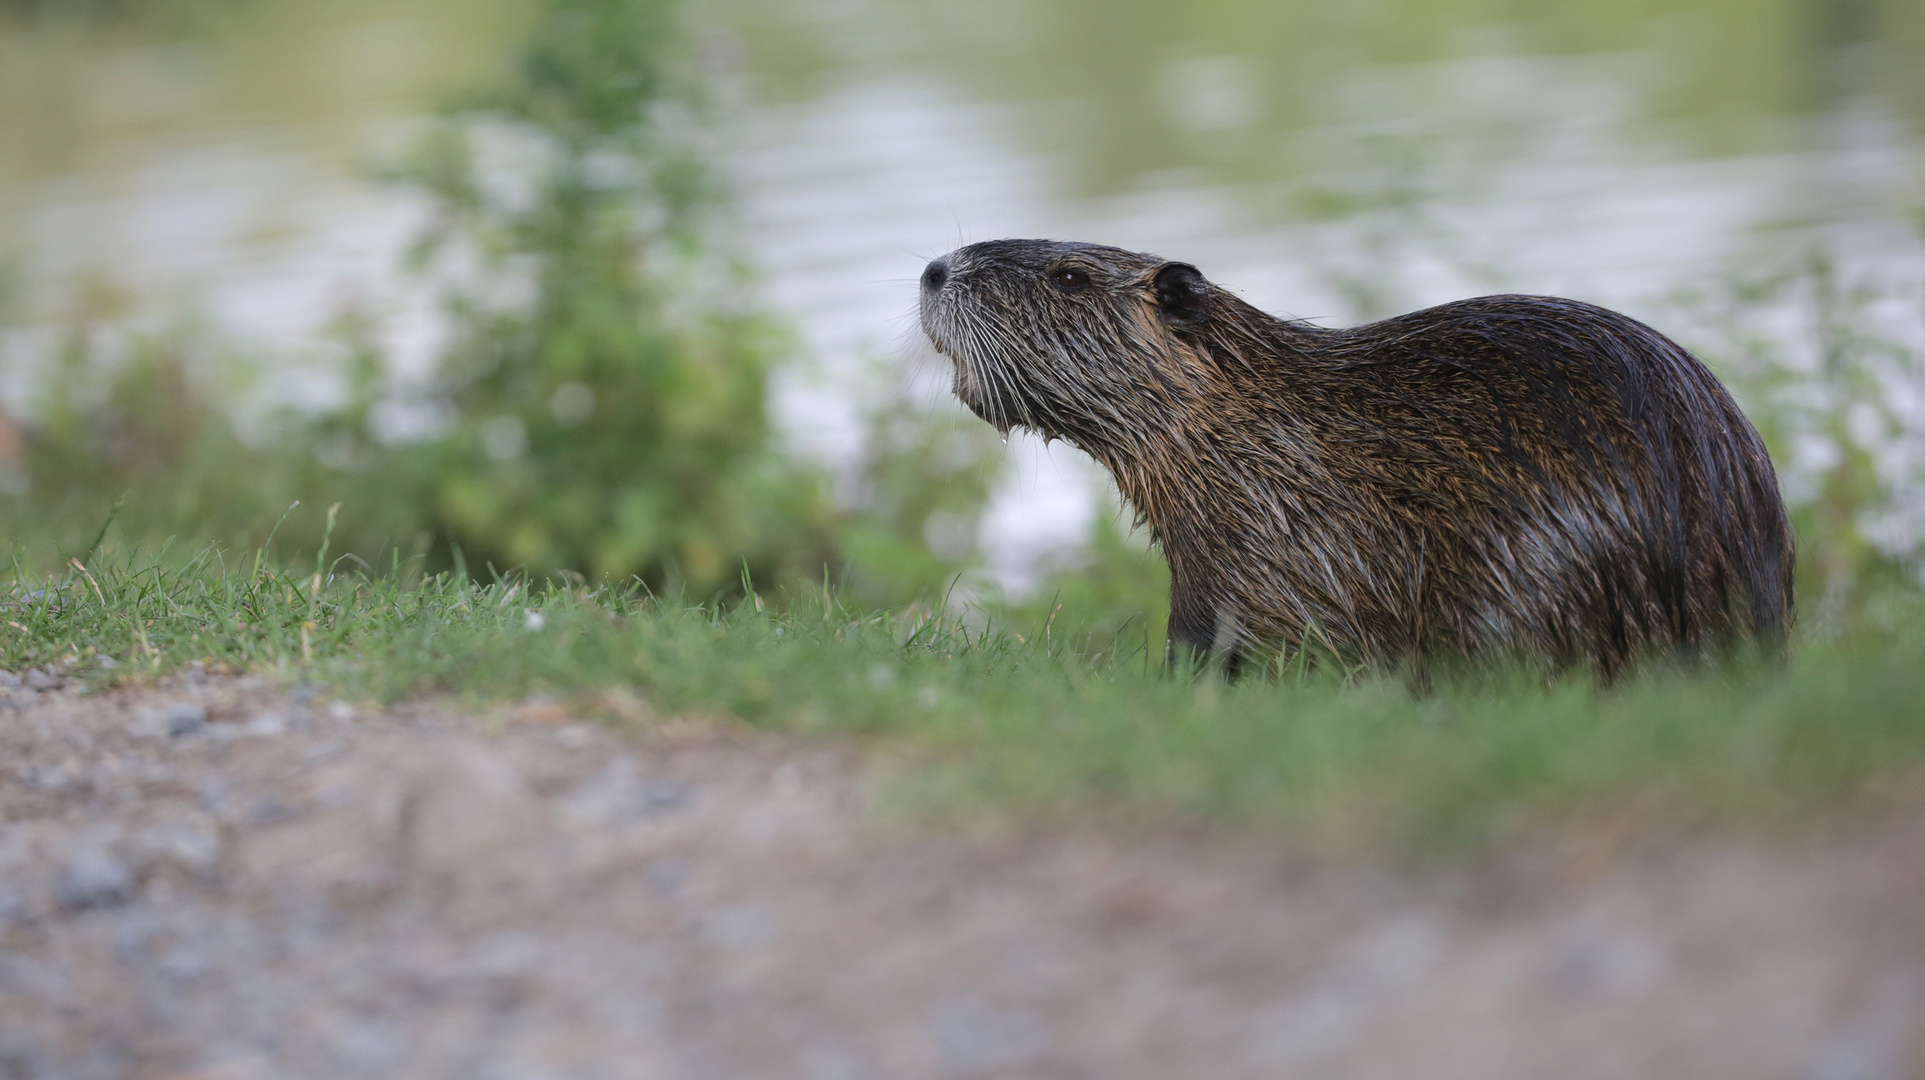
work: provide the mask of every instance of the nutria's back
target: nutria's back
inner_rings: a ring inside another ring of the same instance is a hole
[[[1270,317],[1206,281],[1194,267],[1112,247],[1009,239],[968,246],[931,263],[923,276],[922,327],[954,362],[956,394],[988,422],[1069,440],[1103,463],[1164,550],[1172,571],[1171,638],[1199,649],[1294,648],[1313,635],[1341,653],[1378,666],[1519,654],[1561,666],[1585,662],[1608,678],[1642,655],[1704,656],[1745,640],[1779,643],[1791,621],[1793,542],[1770,461],[1757,434],[1715,378],[1690,354],[1641,322],[1589,304],[1546,297],[1497,296],[1461,301],[1351,329],[1330,330]]]

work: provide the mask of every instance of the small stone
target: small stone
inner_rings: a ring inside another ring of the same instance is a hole
[[[179,737],[199,732],[206,724],[206,709],[200,705],[183,702],[168,705],[165,712],[166,729],[170,736]]]
[[[668,780],[642,776],[634,760],[621,755],[596,774],[578,785],[560,800],[563,813],[581,825],[618,825],[639,819],[670,814],[687,809],[694,800],[695,791],[687,785]]]
[[[641,794],[641,809],[643,814],[648,816],[674,813],[688,808],[693,801],[694,790],[687,785],[673,781],[650,778],[643,782]]]
[[[774,913],[764,905],[752,903],[739,903],[716,908],[701,917],[697,930],[705,943],[727,950],[739,950],[765,944],[775,936],[779,928]]]
[[[138,838],[146,861],[167,863],[193,874],[203,876],[211,874],[217,867],[222,853],[222,843],[219,833],[209,826],[181,823],[152,829]]]
[[[268,797],[255,802],[248,815],[246,824],[253,826],[269,826],[283,823],[298,817],[299,813],[294,807],[283,801],[272,797]]]
[[[22,679],[10,670],[0,669],[0,689],[10,689],[22,686]]]
[[[245,725],[239,724],[212,724],[202,729],[201,734],[205,737],[217,742],[231,742],[246,737]]]
[[[117,920],[112,932],[115,956],[123,962],[135,962],[144,957],[158,930],[157,921],[153,912],[135,908]]]
[[[167,732],[167,722],[164,709],[142,707],[135,710],[127,729],[130,734],[143,738],[153,738],[164,737]]]
[[[348,753],[348,747],[339,740],[331,739],[312,744],[305,749],[304,756],[309,763],[316,764],[334,760]]]
[[[218,778],[213,778],[206,781],[200,786],[197,796],[197,803],[202,811],[212,814],[218,814],[227,804],[230,795],[228,785]]]
[[[269,737],[283,735],[287,730],[287,722],[284,716],[278,712],[264,711],[254,716],[244,727],[245,733],[252,736]]]
[[[1026,1009],[998,1010],[976,1001],[956,1001],[938,1011],[931,1024],[934,1043],[949,1073],[973,1075],[994,1072],[1031,1062],[1047,1051],[1052,1041],[1048,1026],[1040,1015]]]
[[[643,872],[644,882],[651,891],[662,896],[671,896],[681,891],[691,877],[692,869],[687,859],[673,856],[666,856],[652,860],[646,865]]]
[[[79,785],[67,767],[60,765],[34,767],[30,766],[22,770],[20,774],[23,783],[29,787],[54,795],[64,795],[75,791]]]
[[[133,875],[121,861],[99,849],[84,849],[74,855],[59,875],[55,888],[55,899],[64,910],[75,911],[120,905],[130,899],[134,884]]]
[[[43,668],[35,668],[29,670],[25,678],[26,685],[37,691],[46,691],[58,689],[64,685],[64,679]]]
[[[201,977],[211,970],[213,965],[204,950],[191,943],[181,943],[167,950],[157,961],[156,967],[167,979],[183,982]],[[231,1074],[227,1072],[217,1072],[208,1075],[219,1078],[254,1074]],[[201,1077],[202,1073],[186,1074],[191,1077]],[[268,1073],[259,1073],[263,1076],[272,1075]]]
[[[474,977],[489,979],[512,979],[538,973],[541,969],[549,947],[539,938],[525,933],[498,933],[481,940],[465,959],[466,972]]]

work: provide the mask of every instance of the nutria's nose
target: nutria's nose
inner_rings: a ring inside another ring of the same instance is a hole
[[[940,290],[947,280],[949,269],[944,259],[938,258],[928,263],[921,277],[921,287],[926,292],[934,292]]]

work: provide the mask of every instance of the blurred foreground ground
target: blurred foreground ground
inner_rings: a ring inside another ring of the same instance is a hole
[[[1245,838],[1138,825],[956,830],[886,823],[869,804],[868,767],[851,751],[689,721],[622,736],[541,704],[485,720],[431,702],[375,716],[258,682],[189,672],[156,688],[80,697],[45,678],[0,696],[0,1076],[11,1078],[547,1077],[780,1078],[1384,1077],[1897,1080],[1925,1073],[1925,813],[1772,841],[1666,835],[1624,822],[1552,835],[1474,867],[1419,879],[1288,856]]]

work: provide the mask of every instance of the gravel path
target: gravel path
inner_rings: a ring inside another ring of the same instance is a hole
[[[1904,1080],[1925,1075],[1925,815],[1826,840],[1632,842],[1604,827],[1544,842],[1481,869],[1424,883],[1252,849],[1251,842],[1111,826],[946,833],[877,824],[853,753],[676,721],[624,738],[541,705],[483,720],[431,703],[377,715],[250,681],[194,673],[152,690],[81,698],[48,676],[0,691],[0,1078],[680,1078],[837,1080],[1326,1077]]]

